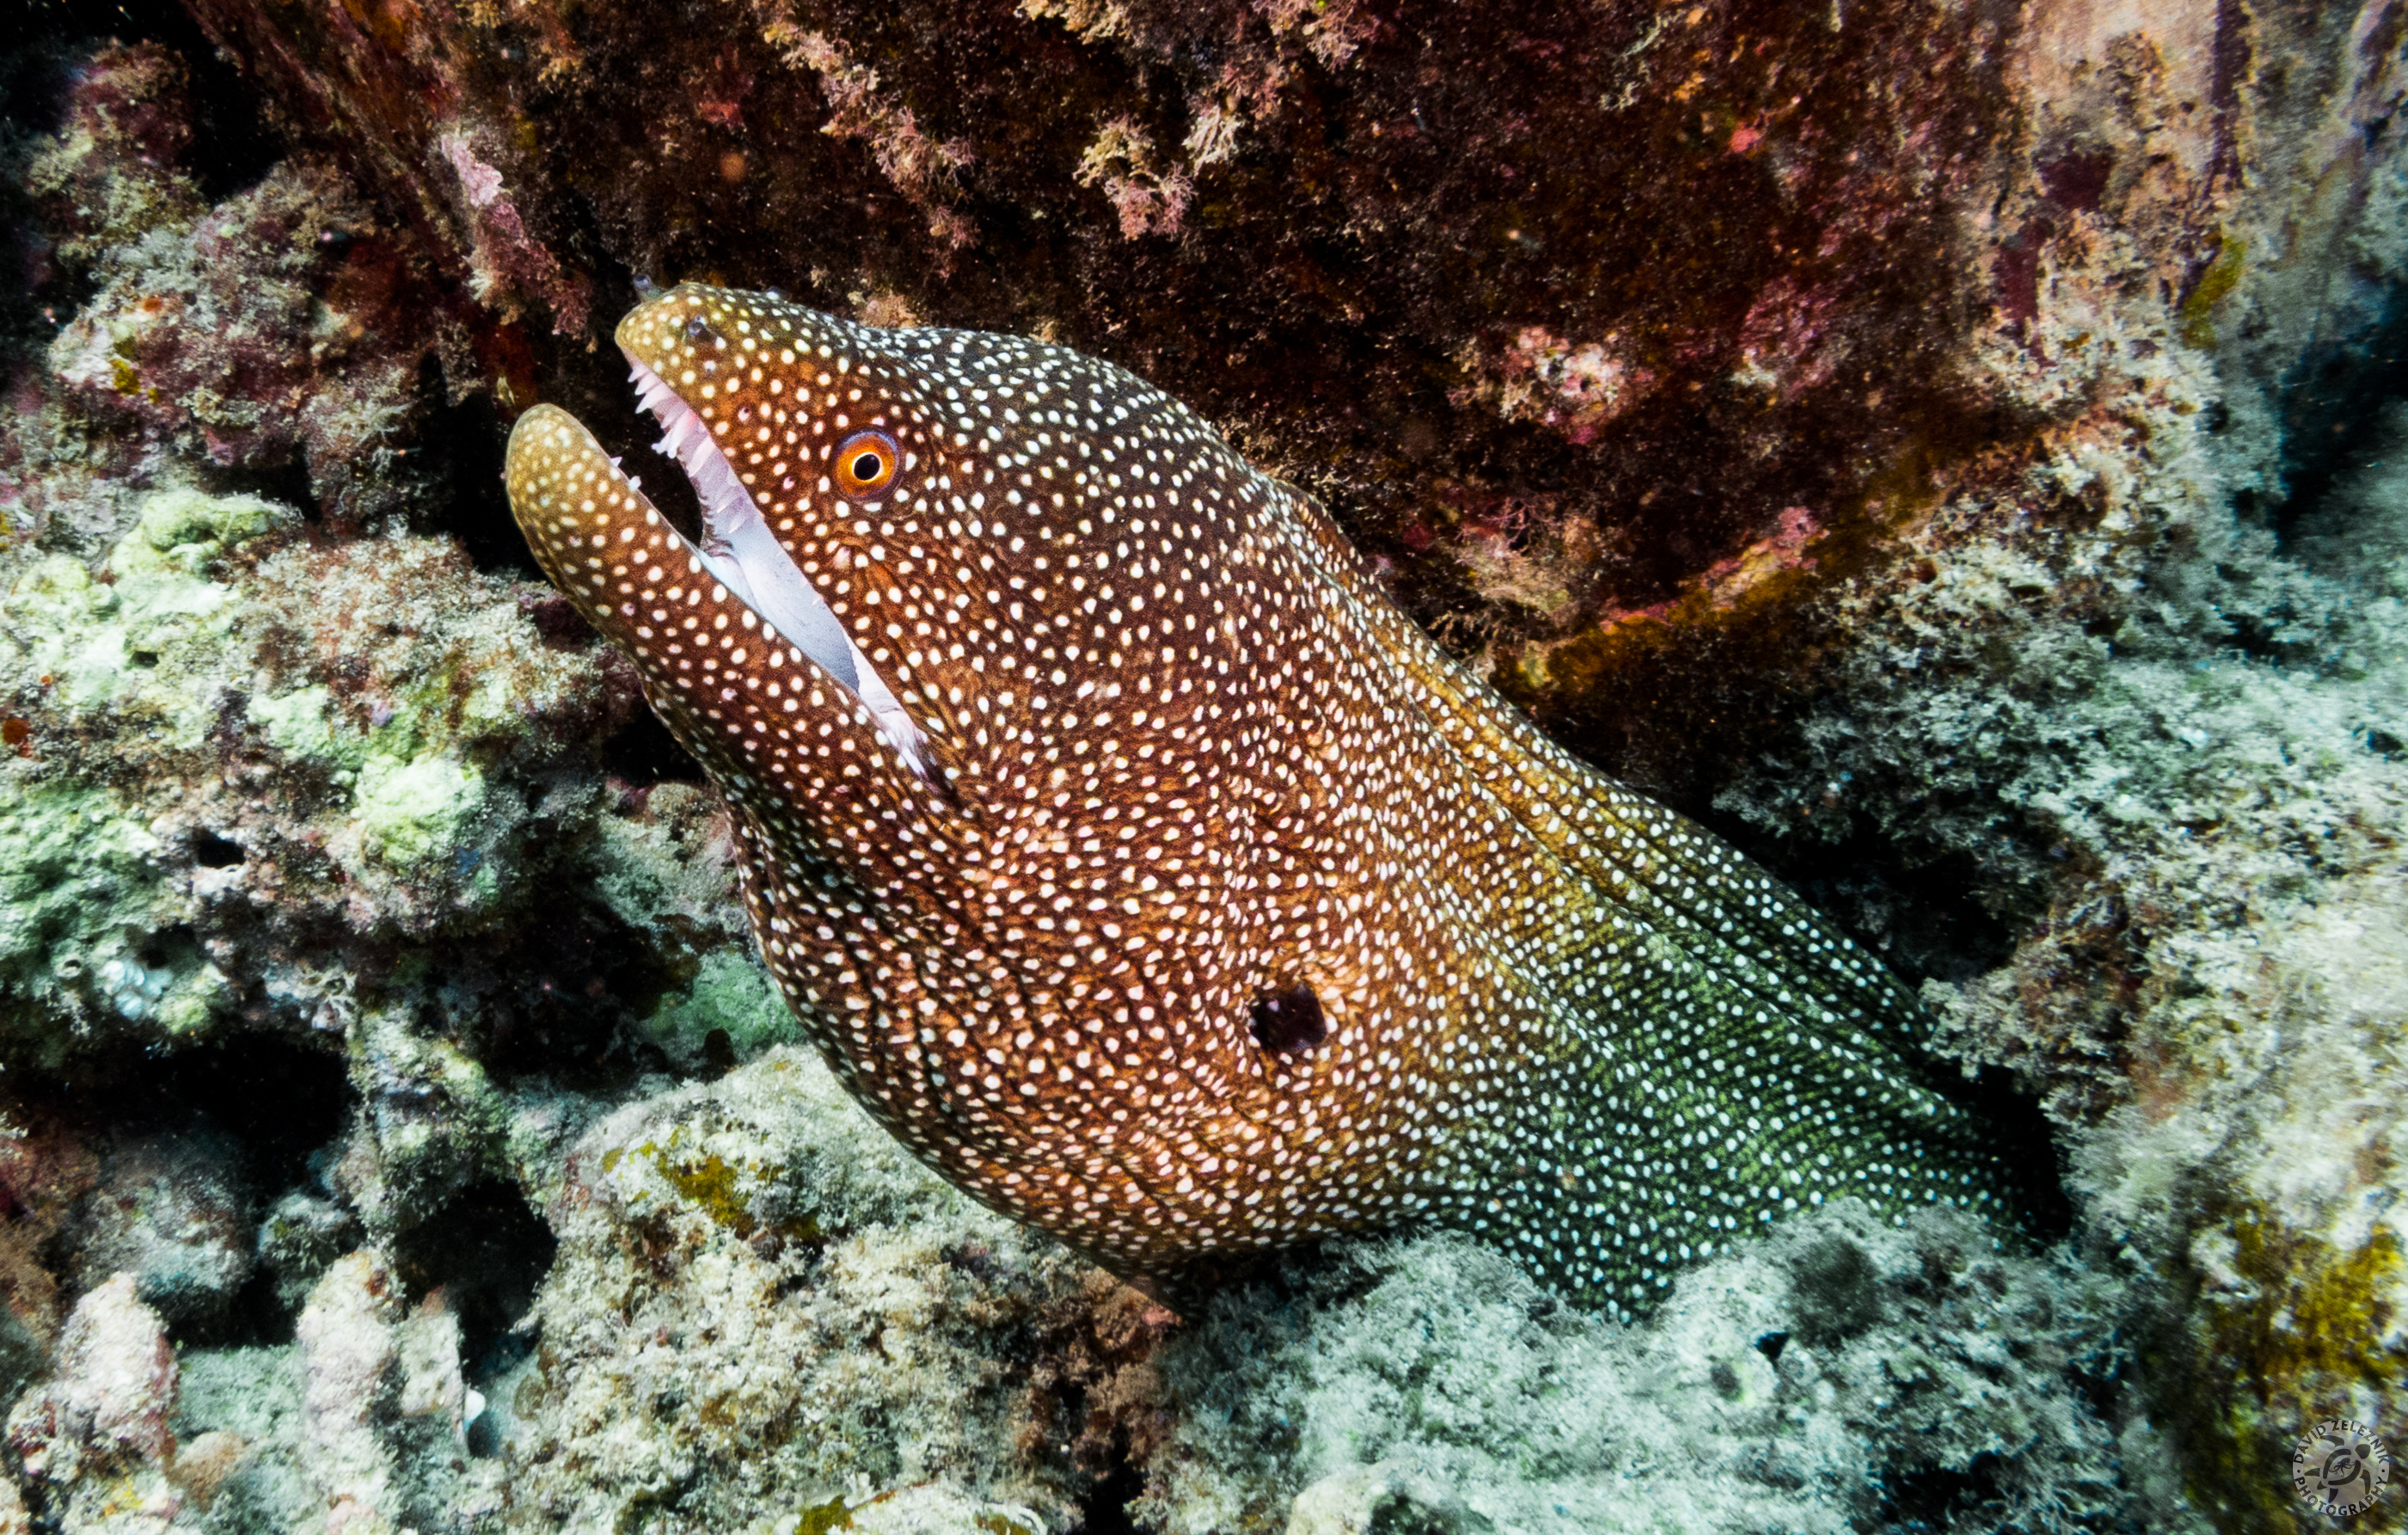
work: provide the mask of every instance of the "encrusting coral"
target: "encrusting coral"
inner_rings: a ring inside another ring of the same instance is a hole
[[[422,538],[311,547],[293,512],[249,496],[157,491],[140,501],[134,528],[107,551],[98,578],[73,555],[49,554],[22,567],[0,608],[8,620],[0,677],[26,730],[0,798],[19,835],[7,843],[7,919],[8,1048],[23,1058],[53,1062],[97,1030],[153,1039],[189,1033],[220,1019],[335,1006],[323,963],[329,929],[371,940],[456,925],[511,899],[503,879],[523,860],[494,855],[543,825],[548,769],[568,741],[612,724],[627,705],[590,657],[546,642],[500,585],[469,570],[453,548]],[[237,944],[267,970],[246,997],[211,956]]]
[[[2081,1266],[1999,1255],[1978,1223],[1941,1212],[1893,1227],[1851,1200],[1682,1277],[1653,1327],[1615,1328],[1559,1304],[1494,1254],[1459,1240],[1368,1245],[1283,1293],[1238,1292],[1216,1304],[1211,1323],[1166,1349],[1160,1368],[1172,1397],[1196,1401],[1159,1456],[1143,1512],[1162,1529],[1195,1532],[1256,1527],[1292,1506],[1287,1529],[1322,1535],[1396,1528],[1608,1530],[1770,1528],[1832,1532],[1886,1527],[2073,1530],[2126,1528],[2131,1494],[2171,1483],[2172,1464],[2144,1424],[2119,1432],[2091,1404],[2128,1365],[2105,1326],[2119,1286]]]
[[[1064,1439],[1033,1433],[1033,1375],[1061,1318],[1086,1310],[1085,1265],[945,1188],[853,1108],[816,1058],[781,1050],[713,1083],[648,1099],[595,1126],[571,1153],[561,1218],[562,1253],[531,1321],[542,1328],[544,1355],[511,1389],[503,1437],[523,1470],[512,1485],[512,1528],[580,1527],[616,1519],[652,1486],[694,1481],[704,1466],[724,1468],[658,1516],[661,1529],[755,1528],[796,1500],[867,1502],[878,1493],[931,1482],[1064,1519],[1092,1479]]]

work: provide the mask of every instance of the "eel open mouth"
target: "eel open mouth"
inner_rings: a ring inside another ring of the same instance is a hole
[[[702,421],[665,380],[630,352],[631,380],[638,388],[639,408],[652,415],[664,431],[656,449],[676,460],[693,486],[703,511],[704,538],[695,552],[710,573],[763,622],[858,696],[908,765],[924,779],[928,778],[924,736],[841,624],[770,530],[752,497]]]

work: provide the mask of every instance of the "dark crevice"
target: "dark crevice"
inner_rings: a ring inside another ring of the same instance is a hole
[[[1807,901],[1847,929],[1912,988],[1927,978],[1963,984],[2011,961],[2022,924],[1994,910],[1982,897],[1996,895],[1999,881],[1967,850],[1917,857],[1912,849],[1862,832],[1836,844],[1801,853],[1791,849],[1786,874]]]
[[[1144,1492],[1144,1478],[1139,1467],[1125,1460],[1118,1463],[1107,1476],[1093,1485],[1079,1505],[1077,1527],[1084,1535],[1138,1535],[1138,1528],[1129,1512],[1129,1505]]]
[[[638,932],[604,906],[565,890],[555,896],[552,918],[525,923],[503,950],[459,955],[437,996],[436,1031],[469,1040],[481,1065],[505,1088],[530,1078],[570,1091],[614,1093],[666,1065],[657,1048],[640,1038],[632,1026],[657,1007],[663,997],[692,983],[705,951],[723,939],[718,934],[669,917],[656,932]]]
[[[213,478],[221,491],[253,495],[269,501],[298,509],[314,521],[319,515],[319,504],[308,469],[298,451],[280,463],[257,463],[235,469],[220,470]]]
[[[268,1264],[258,1264],[230,1302],[225,1313],[205,1336],[181,1335],[177,1341],[184,1344],[221,1347],[268,1347],[291,1342],[294,1337],[295,1313],[288,1309],[280,1288],[280,1277]]]
[[[1996,1067],[1982,1067],[1969,1082],[1949,1074],[1937,1087],[1969,1111],[1986,1132],[1985,1149],[1994,1152],[2009,1178],[2017,1218],[2027,1235],[2044,1245],[2063,1241],[2073,1229],[2075,1211],[2065,1184],[2067,1159],[2053,1126],[2036,1098],[2012,1072]]]
[[[1861,825],[1835,841],[1769,838],[1756,827],[1698,807],[1679,807],[1772,875],[1880,959],[1912,991],[1927,979],[1962,985],[2011,963],[2020,936],[2043,909],[2048,892],[2027,872],[2042,863],[2046,852],[2028,829],[2013,824],[1999,825],[1985,849],[1943,848],[1928,836],[1893,836]]]
[[[513,1327],[526,1315],[556,1254],[556,1239],[515,1185],[491,1181],[464,1189],[392,1243],[394,1267],[415,1300],[439,1288],[460,1322],[463,1369],[472,1385],[490,1381],[524,1354]]]
[[[26,1070],[11,1076],[10,1114],[59,1124],[103,1158],[104,1181],[90,1198],[122,1200],[133,1197],[115,1178],[170,1177],[205,1224],[230,1217],[247,1251],[260,1217],[281,1194],[317,1182],[314,1173],[351,1122],[355,1103],[341,1056],[280,1035],[255,1032],[177,1049],[156,1050],[128,1042],[84,1056],[59,1071]],[[145,1296],[159,1307],[179,1344],[202,1346],[259,1345],[290,1341],[293,1320],[268,1265],[258,1265],[232,1296],[182,1286],[170,1270],[164,1291]],[[63,1230],[45,1262],[55,1272],[67,1275],[86,1261],[76,1250],[103,1232],[105,1227],[81,1214]],[[179,1227],[179,1240],[198,1235]]]
[[[2323,504],[2337,481],[2349,476],[2375,448],[2386,424],[2386,404],[2408,396],[2408,284],[2401,284],[2358,312],[2363,321],[2344,337],[2311,349],[2280,382],[2280,415],[2283,419],[2283,502],[2273,512],[2274,532],[2284,536]]]
[[[178,0],[129,0],[120,5],[79,7],[93,22],[94,36],[113,36],[122,41],[151,40],[177,52],[188,68],[194,137],[186,166],[207,203],[216,203],[258,182],[285,153],[285,146],[263,118],[260,93],[232,61],[220,54]]]
[[[59,127],[81,50],[67,38],[30,29],[0,54],[0,270],[19,275],[25,288],[43,302],[12,302],[0,306],[0,378],[16,366],[36,364],[60,326],[89,294],[90,280],[72,280],[56,266],[25,181],[25,163]]]
[[[702,782],[705,776],[699,765],[648,707],[636,711],[630,721],[603,744],[599,765],[606,775],[640,787],[665,782]]]
[[[1974,1456],[1964,1470],[1934,1466],[1894,1477],[1887,1483],[1879,1526],[1897,1532],[1995,1529],[1995,1505],[2002,1501],[1999,1482],[2000,1459],[1984,1451]]]
[[[2367,457],[2386,425],[2385,403],[2408,395],[2408,285],[2386,293],[2373,318],[2351,337],[2314,350],[2283,380],[2281,404],[2284,500],[2274,516],[2277,534],[2288,534],[2300,518],[2315,510],[2336,484]]]
[[[431,479],[439,488],[426,532],[453,537],[479,569],[535,581],[545,579],[511,513],[502,476],[508,429],[490,394],[480,392],[454,402],[445,400],[430,357],[425,395],[435,400],[418,437],[437,458]]]
[[[310,1156],[342,1134],[355,1103],[341,1056],[274,1034],[239,1035],[163,1053],[133,1045],[94,1054],[58,1079],[30,1073],[15,1079],[15,1097],[52,1103],[79,1123],[126,1134],[150,1133],[204,1122],[239,1143],[253,1187],[270,1196],[307,1180]]]

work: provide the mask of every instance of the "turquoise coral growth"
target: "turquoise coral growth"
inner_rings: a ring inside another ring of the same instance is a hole
[[[235,988],[188,935],[190,898],[170,883],[171,852],[120,788],[46,776],[33,762],[16,758],[0,773],[0,983],[15,1002],[16,1047],[55,1063],[64,1036],[28,1023],[46,1016],[77,1030],[132,1026],[173,1036],[196,1032],[231,1009]],[[48,555],[24,569],[1,605],[0,674],[18,696],[36,696],[63,729],[87,728],[99,717],[162,753],[196,751],[219,716],[219,701],[194,681],[213,669],[240,620],[233,588],[210,577],[221,562],[249,541],[295,520],[290,512],[255,498],[170,490],[146,499],[133,531],[112,550],[104,584],[69,555]]]
[[[12,1052],[54,1063],[74,1040],[119,1031],[141,1039],[189,1033],[246,1009],[306,1016],[318,983],[296,959],[279,976],[230,980],[222,962],[231,935],[332,918],[364,936],[424,930],[497,908],[518,861],[494,855],[523,837],[552,789],[538,775],[561,748],[544,738],[544,722],[609,722],[618,707],[584,656],[536,639],[531,624],[439,543],[407,538],[320,551],[297,537],[298,514],[258,498],[179,488],[149,494],[95,572],[69,553],[38,554],[20,565],[5,600],[0,683],[28,728],[23,753],[0,767],[0,812],[18,833],[0,849],[6,984],[20,1001],[4,1034]]]

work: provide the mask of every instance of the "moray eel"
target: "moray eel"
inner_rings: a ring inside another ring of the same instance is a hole
[[[604,639],[635,663],[651,704],[717,783],[732,812],[747,904],[767,964],[836,1072],[875,1117],[950,1182],[1130,1277],[1187,1285],[1260,1253],[1346,1231],[1442,1225],[1502,1246],[1574,1299],[1627,1318],[1647,1311],[1680,1268],[1795,1210],[1851,1195],[1892,1214],[1934,1202],[1998,1208],[2006,1182],[1970,1115],[1918,1078],[1916,1006],[1877,963],[1779,884],[1693,824],[1575,761],[1395,609],[1312,497],[1252,467],[1201,418],[1119,366],[1000,334],[865,327],[763,294],[686,285],[642,302],[617,329],[641,397],[703,503],[701,543],[683,538],[569,414],[538,406],[515,424],[505,470],[513,512],[545,570]]]

